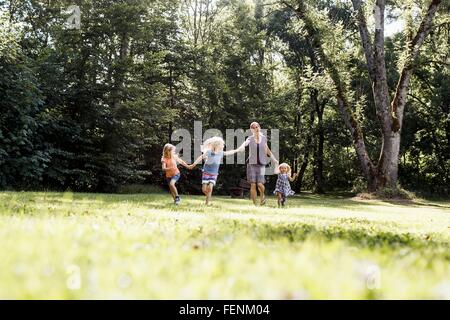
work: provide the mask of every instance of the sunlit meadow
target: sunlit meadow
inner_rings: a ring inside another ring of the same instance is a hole
[[[450,299],[450,201],[434,202],[419,200],[414,203],[392,203],[370,200],[363,201],[344,196],[299,195],[289,199],[287,208],[277,209],[275,198],[270,198],[266,207],[254,207],[249,200],[215,196],[213,206],[205,207],[201,196],[184,196],[180,206],[174,207],[167,194],[116,195],[64,193],[31,193],[1,192],[0,197],[0,298],[5,299],[337,299]]]

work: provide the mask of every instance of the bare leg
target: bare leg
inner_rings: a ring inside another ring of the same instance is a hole
[[[175,181],[171,181],[169,185],[169,188],[172,196],[174,200],[176,200],[174,199],[178,196],[178,192],[177,189],[175,185]]]
[[[282,196],[283,195],[279,192],[277,192],[277,196],[278,206],[279,207],[281,206]]]
[[[213,188],[213,185],[212,184],[208,184],[207,187],[206,204],[206,205],[210,205],[209,204],[211,200]]]
[[[251,197],[252,200],[255,205],[256,205],[257,190],[256,189],[256,183],[251,183],[250,193]]]
[[[169,192],[173,199],[174,197],[174,196],[171,184],[169,182],[168,188],[169,186]]]
[[[202,192],[204,193],[205,197],[205,202],[207,205],[208,197],[208,185],[206,184],[202,184]]]
[[[265,201],[265,187],[263,183],[259,183],[257,184],[258,188],[258,189],[260,193],[260,204],[263,205],[264,205]]]

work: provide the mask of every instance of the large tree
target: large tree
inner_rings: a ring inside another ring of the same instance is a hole
[[[387,78],[385,51],[385,15],[386,7],[385,0],[376,0],[373,12],[375,20],[375,30],[371,33],[368,26],[365,8],[366,4],[360,0],[352,0],[360,36],[360,43],[364,51],[368,75],[373,88],[372,93],[377,116],[381,128],[382,142],[378,162],[373,161],[369,155],[365,144],[363,130],[359,120],[352,108],[351,103],[352,98],[341,70],[337,67],[330,51],[325,48],[327,39],[321,36],[325,32],[332,34],[333,25],[329,19],[319,22],[314,18],[313,7],[302,0],[298,0],[295,5],[287,1],[281,1],[284,5],[292,9],[303,22],[307,33],[313,44],[321,62],[329,73],[335,85],[337,102],[343,118],[353,137],[353,143],[363,171],[368,183],[368,190],[373,191],[383,187],[397,187],[400,141],[404,110],[407,99],[407,91],[415,63],[419,55],[419,51],[431,29],[433,18],[442,0],[431,0],[414,35],[412,31],[412,27],[406,28],[407,39],[402,58],[398,82],[395,89],[390,90]]]

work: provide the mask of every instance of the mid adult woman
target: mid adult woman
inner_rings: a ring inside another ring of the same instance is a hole
[[[262,134],[260,125],[256,122],[250,124],[250,128],[252,135],[246,139],[246,141],[236,150],[237,152],[244,151],[245,147],[249,146],[249,156],[247,160],[247,181],[251,184],[250,193],[251,198],[255,206],[257,203],[257,189],[260,193],[260,205],[265,205],[265,171],[268,161],[267,157],[268,155],[277,166],[278,161],[274,156],[268,146],[266,137]]]

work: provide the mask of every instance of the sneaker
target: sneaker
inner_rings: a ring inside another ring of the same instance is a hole
[[[178,196],[176,196],[174,203],[175,205],[179,205],[180,201],[181,203],[181,198]]]

